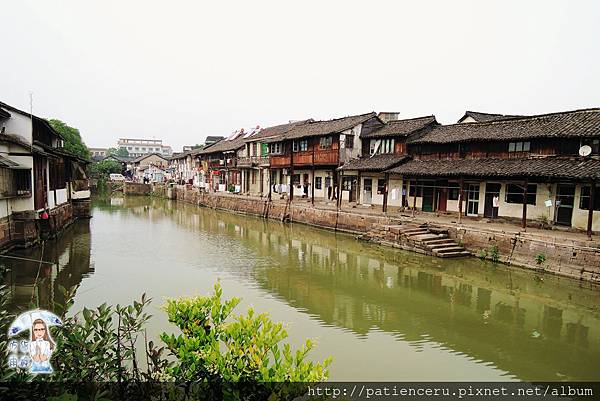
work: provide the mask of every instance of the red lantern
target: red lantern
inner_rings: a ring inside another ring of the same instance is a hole
[[[50,217],[49,216],[47,212],[45,211],[43,211],[40,216],[41,219],[46,220]]]

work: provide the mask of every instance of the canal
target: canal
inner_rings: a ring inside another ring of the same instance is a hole
[[[594,285],[471,259],[445,260],[359,242],[352,236],[328,232],[301,225],[290,225],[222,212],[160,199],[133,197],[94,200],[92,220],[75,222],[59,240],[46,242],[45,247],[10,253],[53,263],[44,266],[35,262],[0,259],[10,270],[6,276],[13,309],[25,309],[32,301],[49,310],[62,301],[57,286],[79,286],[73,311],[105,302],[127,304],[145,293],[153,299],[149,335],[156,338],[161,331],[174,332],[161,308],[166,298],[208,293],[219,279],[226,295],[243,297],[238,313],[251,306],[289,324],[290,342],[299,346],[308,336],[318,343],[311,357],[321,360],[332,355],[331,380],[392,380],[396,381],[483,380],[600,380],[600,291]]]

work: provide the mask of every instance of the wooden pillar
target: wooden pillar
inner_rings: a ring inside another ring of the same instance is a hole
[[[272,199],[272,185],[273,187],[272,178],[272,171],[269,166],[268,173],[269,171],[269,183],[268,181],[269,186],[268,199],[270,202]]]
[[[361,204],[361,197],[362,195],[361,190],[362,184],[361,186],[362,175],[360,170],[356,173],[358,174],[357,181],[357,197],[356,202],[357,204]]]
[[[341,209],[342,199],[342,187],[343,171],[338,172],[337,199],[338,210]]]
[[[460,180],[459,189],[459,214],[458,219],[459,223],[461,222],[463,213],[463,208],[464,188],[464,180],[461,176]]]
[[[415,185],[415,187],[413,193],[413,202],[412,213],[412,217],[415,217],[416,211],[416,202],[418,186],[416,183],[418,182],[415,180],[414,179]],[[412,186],[412,182],[410,185]],[[409,188],[409,192],[410,194],[410,190]]]
[[[312,168],[312,174],[311,193],[311,202],[314,207],[314,201],[315,181],[315,166],[314,162],[315,156],[315,146],[313,142],[312,147],[312,164],[311,162]]]
[[[293,179],[294,171],[293,166],[294,168],[293,161],[293,146],[291,142],[290,145],[290,168],[289,172],[290,180],[290,189],[289,202],[293,201],[294,189]]]
[[[588,210],[587,233],[587,234],[590,240],[592,239],[592,231],[594,206],[595,198],[595,189],[596,183],[597,182],[593,181],[591,182],[590,193]]]
[[[523,196],[523,202],[522,223],[522,227],[525,231],[526,230],[527,224],[526,220],[527,218],[527,193],[528,181],[527,179],[524,183]]]
[[[385,173],[384,176],[385,184],[383,198],[383,205],[382,209],[383,213],[386,213],[387,211],[388,198],[389,186],[389,173]]]

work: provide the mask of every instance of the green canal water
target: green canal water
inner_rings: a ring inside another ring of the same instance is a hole
[[[290,342],[299,346],[307,336],[317,341],[312,357],[319,360],[332,355],[331,380],[435,381],[440,380],[600,380],[600,290],[592,285],[472,259],[444,260],[359,242],[352,236],[324,231],[301,225],[289,225],[157,199],[137,197],[94,200],[92,220],[75,222],[59,240],[46,243],[46,247],[11,253],[52,262],[39,268],[38,263],[0,259],[10,270],[6,278],[14,309],[24,309],[33,299],[48,310],[62,301],[57,287],[79,285],[74,310],[103,303],[129,303],[145,292],[153,299],[149,336],[156,337],[161,331],[174,331],[160,308],[166,298],[208,293],[219,279],[226,295],[243,297],[239,312],[251,306],[289,324]]]

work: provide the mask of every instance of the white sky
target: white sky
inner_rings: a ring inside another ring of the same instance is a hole
[[[28,110],[30,92],[34,92],[34,114],[62,120],[80,130],[88,147],[115,146],[118,137],[142,137],[162,139],[177,151],[187,144],[202,143],[206,135],[227,135],[239,127],[266,126],[304,118],[326,119],[375,111],[399,111],[402,118],[433,114],[443,123],[455,122],[467,110],[512,114],[532,114],[600,106],[600,1],[296,1],[94,1],[18,1],[4,1],[0,7],[0,101]]]

